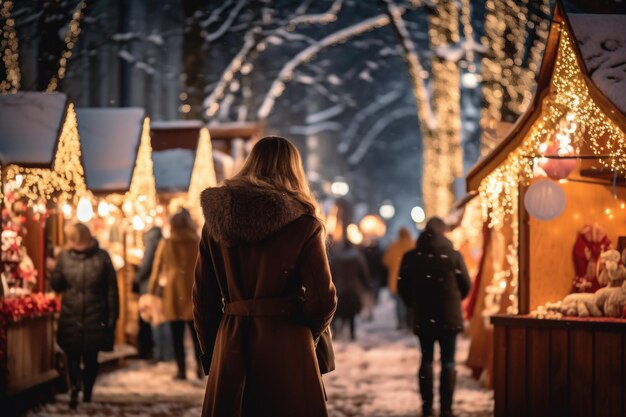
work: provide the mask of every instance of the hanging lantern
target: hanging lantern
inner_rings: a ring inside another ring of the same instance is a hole
[[[81,222],[89,222],[93,218],[94,214],[93,207],[91,201],[86,197],[84,196],[79,199],[76,212],[77,219]]]
[[[376,238],[380,238],[384,236],[386,232],[386,226],[383,220],[378,216],[369,214],[363,217],[359,224],[359,227],[363,235],[370,237]]]
[[[524,205],[529,214],[537,219],[547,221],[557,217],[564,211],[566,204],[566,197],[564,192],[558,184],[548,179],[544,179],[536,182],[529,187],[524,198]]]

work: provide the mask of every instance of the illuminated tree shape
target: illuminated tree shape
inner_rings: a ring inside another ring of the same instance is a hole
[[[201,223],[202,219],[202,211],[200,203],[200,195],[203,190],[209,187],[215,187],[217,183],[213,160],[212,145],[209,130],[205,127],[200,130],[200,136],[197,149],[189,187],[187,204],[195,221]]]
[[[143,207],[144,214],[148,212],[156,207],[156,187],[153,169],[152,152],[150,133],[150,119],[146,117],[143,124],[141,138],[137,154],[137,157],[133,171],[130,187],[125,200],[133,204],[141,204]]]

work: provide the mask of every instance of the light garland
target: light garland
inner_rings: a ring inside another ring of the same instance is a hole
[[[83,167],[81,161],[81,150],[74,105],[70,103],[67,110],[61,133],[56,149],[52,169],[42,168],[27,168],[12,164],[6,167],[6,175],[7,181],[15,180],[17,175],[22,175],[22,181],[19,192],[29,200],[29,204],[34,204],[40,200],[58,199],[57,193],[61,195],[61,199],[71,196],[79,197],[85,194],[86,190]]]
[[[125,202],[129,203],[128,207],[134,206],[134,211],[142,215],[147,216],[150,211],[155,209],[157,204],[156,199],[156,188],[153,167],[151,142],[150,133],[150,121],[149,117],[145,117],[143,123],[141,137],[131,181],[128,192],[125,197]]]
[[[19,90],[21,78],[19,63],[18,42],[18,38],[15,29],[15,21],[11,16],[13,5],[13,1],[4,1],[0,10],[0,16],[5,22],[2,31],[2,37],[0,40],[0,50],[6,71],[6,79],[0,82],[0,93],[4,93],[9,92],[14,93]]]
[[[64,41],[67,48],[63,52],[59,61],[59,67],[56,75],[52,77],[47,88],[47,92],[53,92],[57,89],[59,81],[65,77],[67,65],[69,60],[72,55],[72,50],[76,44],[79,35],[81,31],[80,22],[84,15],[84,11],[86,7],[86,2],[82,0],[78,7],[73,13]]]
[[[187,205],[195,221],[201,224],[203,219],[200,201],[200,195],[203,190],[209,187],[215,187],[217,183],[213,160],[213,154],[210,134],[208,129],[205,127],[200,130],[200,136],[197,149],[188,192],[188,197]]]

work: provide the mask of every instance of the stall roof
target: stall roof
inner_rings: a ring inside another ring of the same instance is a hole
[[[626,14],[569,14],[568,18],[571,26],[588,74],[600,91],[617,107],[626,115]]]
[[[199,121],[154,122],[151,125],[151,140],[153,151],[153,165],[157,191],[164,192],[187,192],[190,184],[200,133],[203,123]]]
[[[137,151],[140,143],[145,112],[143,108],[77,108],[78,126],[81,142],[86,179],[88,188],[94,191],[125,191],[129,189],[137,155]]]
[[[4,163],[15,163],[26,166],[39,166],[48,167],[52,165],[59,136],[64,122],[68,102],[67,95],[60,93],[22,92],[12,94],[6,94],[0,95],[0,160]]]
[[[509,133],[494,150],[478,162],[468,174],[466,180],[468,192],[476,191],[484,178],[505,160],[509,153],[519,146],[530,129],[533,122],[541,113],[541,103],[549,91],[554,65],[557,59],[561,32],[560,27],[564,25],[575,41],[573,45],[577,60],[583,71],[583,76],[589,89],[589,93],[604,112],[620,126],[626,125],[626,116],[624,110],[617,105],[623,100],[617,87],[613,80],[600,81],[592,80],[594,73],[590,72],[592,68],[601,68],[597,62],[595,67],[589,67],[597,58],[603,70],[598,73],[597,78],[607,77],[611,78],[608,71],[614,63],[607,66],[606,61],[592,56],[596,39],[605,39],[601,36],[593,37],[594,42],[588,41],[588,58],[584,59],[579,43],[576,38],[578,32],[582,34],[584,29],[574,30],[559,1],[554,6],[554,12],[541,66],[538,75],[536,92],[526,112],[519,117]],[[606,18],[606,26],[616,24],[617,20],[609,22],[609,15],[597,15],[596,25]],[[604,44],[600,48],[613,48],[618,41],[614,39],[623,39],[623,35],[610,37],[615,40]],[[610,90],[612,87],[617,89],[608,98],[603,89]],[[624,79],[623,70],[624,64],[620,65],[622,73],[620,80]],[[597,30],[596,26],[585,29],[589,31]],[[579,28],[586,22],[579,20],[578,24]],[[623,51],[617,55],[624,55]]]

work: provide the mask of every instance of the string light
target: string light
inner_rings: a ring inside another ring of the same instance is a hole
[[[203,190],[209,187],[215,187],[217,183],[213,160],[213,154],[210,134],[208,129],[205,127],[200,130],[200,136],[197,149],[189,187],[187,204],[195,221],[201,223],[202,219],[202,209],[200,203],[200,195]]]
[[[123,211],[129,216],[134,214],[144,217],[149,217],[150,211],[155,209],[157,205],[156,196],[156,185],[153,170],[152,151],[150,133],[150,121],[149,117],[145,117],[143,123],[141,137],[131,181],[128,192],[125,196],[122,205]]]
[[[76,115],[73,104],[69,104],[57,146],[52,169],[42,168],[27,168],[13,164],[7,166],[7,180],[14,180],[18,175],[22,175],[22,185],[19,192],[31,202],[35,202],[39,200],[51,200],[55,194],[61,194],[62,200],[67,196],[81,196],[85,194],[86,190],[83,167],[81,161],[81,152]]]
[[[4,21],[4,26],[2,30],[2,36],[0,39],[0,48],[6,72],[5,80],[0,82],[0,92],[5,93],[9,92],[14,93],[18,91],[20,87],[21,76],[19,67],[18,40],[15,28],[15,21],[11,16],[13,5],[13,1],[4,1],[0,10],[0,16]]]
[[[81,31],[80,23],[83,16],[86,5],[86,1],[82,1],[74,12],[64,39],[65,45],[65,49],[62,54],[59,61],[59,67],[56,75],[52,77],[47,88],[47,92],[54,92],[57,88],[60,80],[64,79],[68,62],[72,54],[72,50],[76,44],[79,35]]]

